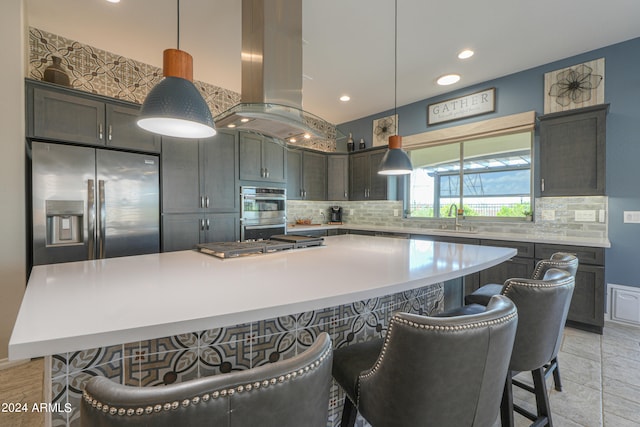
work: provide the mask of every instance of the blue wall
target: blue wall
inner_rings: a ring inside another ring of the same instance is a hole
[[[623,210],[640,210],[640,37],[629,41],[617,44],[466,88],[404,106],[398,108],[399,122],[399,135],[410,135],[533,110],[539,115],[543,113],[544,73],[605,57],[605,102],[611,103],[607,118],[606,183],[609,200],[608,233],[612,248],[606,250],[606,264],[605,277],[607,283],[640,287],[640,224],[623,224]],[[490,88],[496,87],[496,112],[426,128],[426,109],[428,104]],[[339,129],[347,135],[351,131],[356,142],[363,136],[369,147],[372,140],[372,120],[392,114],[392,109],[381,113],[338,125]]]

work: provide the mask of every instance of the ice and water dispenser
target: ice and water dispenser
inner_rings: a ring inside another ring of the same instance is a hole
[[[60,246],[83,243],[83,226],[84,204],[82,200],[46,200],[46,216],[47,246]]]

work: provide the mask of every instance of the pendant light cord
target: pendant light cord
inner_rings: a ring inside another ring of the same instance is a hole
[[[179,51],[180,47],[180,0],[177,0],[177,48]]]
[[[395,0],[395,14],[394,23],[395,21],[394,30],[395,37],[394,40],[394,117],[396,130],[395,134],[398,135],[399,133],[397,115],[397,65],[398,35],[398,28],[397,30],[398,22],[398,13],[397,0]]]

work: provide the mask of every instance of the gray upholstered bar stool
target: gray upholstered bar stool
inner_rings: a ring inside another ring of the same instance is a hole
[[[81,404],[81,426],[86,427],[146,426],[163,427],[245,426],[278,427],[295,427],[304,426],[325,427],[327,422],[332,359],[331,339],[323,332],[313,345],[300,355],[281,361],[251,369],[213,376],[160,387],[133,387],[117,384],[103,377],[92,378],[86,385]]]
[[[537,280],[542,279],[547,271],[552,268],[556,268],[568,271],[574,279],[579,265],[579,260],[574,254],[563,252],[558,252],[551,255],[549,259],[538,261],[533,272],[532,279]],[[465,296],[465,313],[478,311],[472,304],[478,304],[486,306],[491,297],[502,292],[504,285],[494,284],[488,284],[481,287],[472,293]],[[558,361],[556,356],[545,365],[545,380],[549,375],[553,374],[555,390],[562,391],[562,386]],[[559,337],[558,347],[561,344],[562,334]]]
[[[514,426],[513,410],[533,421],[536,426],[552,425],[551,415],[545,378],[545,365],[551,360],[555,359],[559,350],[559,345],[570,304],[575,282],[574,278],[568,271],[557,269],[548,269],[542,280],[524,279],[510,279],[506,281],[502,293],[514,302],[518,310],[519,321],[512,355],[504,391],[501,409],[502,427]],[[536,402],[536,415],[513,403],[512,385],[517,385],[535,394]],[[531,371],[534,386],[530,387],[512,379],[517,372]]]
[[[384,340],[369,341],[334,350],[333,376],[346,393],[341,427],[353,427],[358,412],[375,427],[411,427],[429,425],[444,427],[477,426],[490,426],[497,418],[517,325],[517,312],[513,303],[503,296],[495,296],[482,313],[452,318],[439,318],[400,313],[394,314]]]

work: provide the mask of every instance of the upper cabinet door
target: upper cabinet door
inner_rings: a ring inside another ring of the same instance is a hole
[[[287,199],[292,200],[300,200],[304,198],[304,192],[302,186],[302,151],[291,149],[287,151]]]
[[[326,155],[319,153],[304,151],[303,154],[303,178],[304,198],[308,200],[315,200],[319,201],[326,200],[326,192],[327,182],[326,178],[327,170]]]
[[[605,166],[606,116],[608,104],[544,115],[540,117],[540,195],[545,196],[578,196],[605,195]]]
[[[37,87],[33,89],[33,137],[61,141],[68,141],[100,146],[105,145],[106,134],[105,117],[105,104],[102,102],[42,88]]]
[[[142,129],[136,123],[138,116],[139,108],[130,106],[106,104],[106,145],[112,147],[123,148],[147,152],[160,152],[160,137]]]
[[[239,141],[240,167],[239,176],[241,180],[263,180],[264,170],[262,163],[262,143],[263,139],[261,136],[252,134],[240,133]]]
[[[213,138],[204,139],[200,141],[200,164],[202,176],[203,187],[201,191],[204,198],[204,208],[210,212],[239,212],[239,190],[237,182],[238,170],[238,163],[236,137],[235,133],[227,133],[219,131]]]
[[[162,137],[162,144],[162,199],[163,213],[170,213],[193,212],[198,211],[202,206],[200,187],[199,158],[199,146],[198,141],[166,137]]]
[[[348,188],[349,186],[348,155],[329,155],[327,158],[327,199],[340,201],[349,200]]]
[[[386,200],[388,192],[388,176],[379,174],[378,172],[380,163],[381,163],[382,159],[386,153],[386,149],[382,149],[370,153],[369,161],[370,185],[370,191],[369,189],[368,199],[375,200]]]
[[[284,146],[273,141],[269,138],[265,138],[263,142],[263,166],[265,170],[265,180],[271,182],[285,182],[286,178],[285,164],[286,164],[285,158],[286,154]]]

